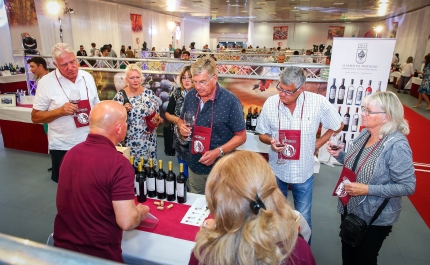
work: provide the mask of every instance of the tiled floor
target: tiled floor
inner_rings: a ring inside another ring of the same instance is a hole
[[[0,233],[3,233],[45,243],[48,236],[53,230],[53,223],[56,212],[55,202],[56,190],[56,184],[50,180],[50,173],[46,172],[50,164],[50,156],[3,148],[2,138],[0,138]],[[332,168],[322,164],[320,173],[315,175],[315,182],[313,196],[313,207],[312,211],[313,227],[312,250],[318,264],[327,265],[334,265],[341,264],[341,244],[338,236],[339,230],[340,218],[336,211],[337,199],[331,195],[334,186],[340,173],[341,167]],[[380,252],[378,264],[387,265],[421,265],[430,264],[430,231],[421,218],[409,200],[405,198],[400,220],[394,225],[393,231],[385,241]],[[165,157],[163,150],[163,139],[159,137],[159,158],[165,161],[172,160],[177,169],[177,161],[172,157]],[[416,99],[404,94],[398,94],[405,106],[411,106],[416,104]],[[422,115],[430,119],[430,111],[421,110],[415,110]]]

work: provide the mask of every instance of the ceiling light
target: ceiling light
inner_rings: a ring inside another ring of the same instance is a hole
[[[249,12],[250,11],[244,10],[240,12],[245,13]]]
[[[231,5],[229,6],[235,7],[239,7],[241,5],[237,4],[233,4],[235,5]]]
[[[376,33],[380,33],[383,29],[383,27],[382,26],[378,26],[374,28],[374,30]]]
[[[343,5],[344,3],[339,2],[337,3],[333,3],[333,5]]]
[[[47,9],[50,14],[55,15],[59,14],[60,8],[60,6],[58,2],[56,1],[51,1],[47,3]]]

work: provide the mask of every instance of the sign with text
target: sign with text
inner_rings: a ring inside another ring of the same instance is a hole
[[[352,145],[352,140],[358,135],[361,124],[361,107],[363,98],[373,93],[386,91],[388,80],[388,75],[395,44],[395,39],[344,38],[334,38],[333,45],[333,50],[328,83],[328,90],[326,96],[330,103],[336,108],[343,119],[344,125],[341,142],[344,144],[344,150],[347,151]],[[324,147],[319,150],[319,161],[327,161],[331,158]]]

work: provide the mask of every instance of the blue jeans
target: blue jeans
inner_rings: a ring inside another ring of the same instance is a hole
[[[188,167],[187,162],[183,160],[178,157],[178,161],[179,165],[181,163],[183,164],[183,168],[184,172],[183,172],[187,179],[188,179],[189,175],[188,174]]]
[[[276,178],[278,186],[281,191],[286,198],[288,197],[288,184],[291,185],[294,202],[294,206],[297,211],[301,213],[307,222],[310,228],[312,229],[311,220],[311,211],[312,199],[313,181],[314,177],[313,174],[310,178],[303,183],[294,183],[290,184],[284,182],[278,178]]]

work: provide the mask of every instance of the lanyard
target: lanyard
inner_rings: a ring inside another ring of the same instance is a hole
[[[212,101],[212,111],[211,115],[212,119],[211,120],[211,125],[210,127],[212,131],[214,116],[214,98]],[[200,100],[197,107],[195,122],[194,120],[194,125],[196,124],[199,112],[200,112]]]
[[[381,142],[381,140],[379,140],[376,145],[375,144],[371,151],[366,157],[362,163],[360,165],[356,173],[357,176],[359,172],[364,164],[368,159],[370,156],[379,145]],[[357,151],[356,149],[350,156],[345,159],[345,165],[349,160]],[[362,149],[363,151],[364,147],[368,141],[367,139],[366,142],[365,142],[360,150],[361,151]],[[361,155],[361,152],[358,154],[360,155],[356,157],[357,160],[357,162]],[[370,139],[370,136],[369,137]]]
[[[300,131],[302,127],[302,119],[304,106],[305,98],[305,94],[303,91],[303,95],[304,97],[303,102],[301,107],[300,124]],[[280,109],[280,104],[281,100],[279,98],[278,105],[278,134],[280,130],[280,111],[279,107]]]
[[[68,97],[63,88],[59,80],[57,75],[56,70],[54,71],[57,81],[59,84],[63,92],[68,100],[69,101],[70,101],[69,97]],[[88,90],[85,79],[82,75],[82,79],[83,78],[85,84],[87,95],[87,99],[89,100]]]

